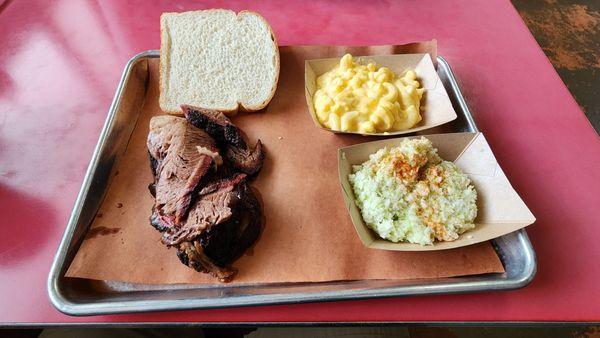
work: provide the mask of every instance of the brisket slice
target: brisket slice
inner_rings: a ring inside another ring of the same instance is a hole
[[[224,271],[229,271],[231,278],[235,274],[234,270],[226,268],[246,250],[257,238],[262,228],[262,214],[260,206],[254,194],[244,179],[245,175],[241,174],[228,179],[211,184],[210,188],[215,190],[199,197],[191,208],[186,222],[181,226],[177,232],[171,232],[170,229],[163,233],[163,243],[172,246],[178,246],[178,256],[182,262],[190,267],[202,272],[208,272],[223,281],[228,280],[224,276]],[[213,266],[223,268],[216,271]]]
[[[193,125],[204,130],[216,140],[221,145],[225,148],[225,156],[234,168],[251,176],[256,175],[262,167],[264,159],[264,150],[261,142],[259,139],[253,149],[250,149],[244,139],[242,131],[236,126],[222,113],[218,111],[194,107],[187,105],[182,105],[182,109],[186,118]]]
[[[220,162],[220,156],[214,140],[203,131],[190,125],[185,119],[172,116],[158,116],[152,118],[150,122],[150,130],[147,141],[147,145],[151,161],[151,166],[155,179],[154,185],[150,188],[155,198],[155,214],[158,213],[162,217],[169,217],[173,219],[166,224],[179,224],[184,218],[191,202],[192,195],[199,185],[201,180]]]
[[[245,181],[241,181],[235,188],[236,204],[234,210],[236,217],[232,217],[224,222],[213,226],[203,233],[198,238],[207,255],[218,265],[226,265],[238,258],[257,238],[262,228],[262,215],[261,208],[253,192]]]
[[[179,245],[177,255],[182,263],[199,272],[208,273],[217,278],[222,282],[230,282],[238,271],[236,269],[229,267],[222,267],[215,264],[210,258],[206,256],[202,247],[199,242],[195,241],[196,242],[184,242]]]
[[[234,125],[229,118],[219,111],[195,107],[187,105],[182,105],[181,108],[187,120],[193,125],[204,130],[216,140],[220,145],[230,145],[241,148],[246,148],[247,146],[244,140],[241,130]]]
[[[193,240],[204,232],[209,231],[213,225],[221,224],[226,222],[238,211],[237,209],[241,196],[238,187],[241,181],[245,178],[245,174],[241,174],[228,179],[220,180],[216,182],[210,183],[208,187],[201,190],[194,203],[190,208],[187,218],[182,224],[175,228],[169,228],[163,235],[163,243],[170,246],[173,246],[185,241]]]
[[[264,152],[262,142],[258,140],[253,150],[246,148],[242,148],[230,146],[226,148],[226,158],[229,160],[233,167],[251,176],[256,175],[261,170],[264,159]]]
[[[237,173],[228,178],[214,181],[207,184],[200,190],[199,195],[205,195],[214,192],[218,190],[226,189],[230,187],[234,187],[245,179],[246,179],[247,175],[242,173]]]

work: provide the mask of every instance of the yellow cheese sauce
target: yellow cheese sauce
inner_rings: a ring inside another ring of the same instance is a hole
[[[407,130],[411,128],[421,121],[420,103],[424,90],[417,79],[414,71],[408,70],[400,78],[387,67],[378,67],[373,63],[362,65],[354,62],[352,55],[347,54],[342,57],[338,66],[317,78],[317,90],[313,96],[314,107],[318,120],[324,127],[337,131],[346,131],[364,133],[374,133]]]

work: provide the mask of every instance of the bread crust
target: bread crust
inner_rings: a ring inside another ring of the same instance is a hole
[[[161,43],[160,47],[159,68],[159,105],[163,112],[170,113],[177,113],[169,110],[166,106],[166,87],[165,83],[167,82],[165,78],[166,72],[166,62],[165,62],[168,57],[169,53],[170,37],[167,31],[166,24],[166,17],[177,14],[172,12],[161,13],[160,20],[160,25]]]
[[[185,13],[214,12],[230,12],[236,15],[236,19],[240,20],[240,14],[246,13],[257,16],[264,24],[268,28],[273,44],[272,46],[275,50],[275,58],[274,62],[275,74],[270,94],[264,101],[256,105],[245,106],[243,102],[238,101],[235,108],[210,108],[224,113],[229,116],[234,115],[239,111],[250,112],[255,112],[264,109],[270,102],[275,94],[278,84],[280,69],[280,56],[276,38],[271,26],[259,13],[249,10],[242,10],[236,14],[234,11],[226,9],[209,9],[203,10],[184,12],[166,12],[161,14],[160,21],[160,27],[161,39],[159,65],[159,106],[165,113],[177,115],[183,115],[177,104],[177,109],[173,108],[167,106],[167,87],[168,79],[164,78],[167,76],[167,60],[169,56],[171,39],[168,30],[166,22],[166,17],[180,15]],[[180,103],[183,104],[190,104],[188,103]]]
[[[258,111],[266,107],[270,102],[274,96],[278,85],[279,76],[280,72],[280,57],[277,40],[270,24],[258,13],[254,11],[248,10],[243,10],[237,13],[238,19],[240,14],[245,13],[256,15],[265,25],[268,29],[270,34],[273,41],[273,45],[275,49],[275,78],[273,82],[273,86],[270,94],[265,101],[255,106],[251,106],[247,107],[242,103],[238,101],[238,110],[241,106],[242,111],[253,112]]]

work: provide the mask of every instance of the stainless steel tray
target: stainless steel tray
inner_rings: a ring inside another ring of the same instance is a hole
[[[84,237],[110,183],[109,178],[126,147],[143,103],[148,77],[148,58],[159,58],[159,51],[146,51],[135,56],[127,63],[80,191],[51,269],[47,286],[51,302],[61,312],[72,315],[87,315],[209,308],[359,299],[381,297],[458,293],[516,289],[526,286],[533,278],[536,271],[535,254],[525,231],[521,230],[501,237],[492,242],[505,268],[506,273],[436,279],[404,280],[370,280],[303,283],[262,284],[247,286],[217,285],[164,285],[146,286],[68,278],[64,276]],[[431,133],[469,131],[473,132],[478,130],[446,59],[438,57],[438,72],[459,117],[454,121],[424,133]]]

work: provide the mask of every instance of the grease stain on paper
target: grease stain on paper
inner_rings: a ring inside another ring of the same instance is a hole
[[[121,228],[111,228],[103,226],[98,226],[100,227],[91,228],[88,232],[87,237],[86,235],[86,240],[100,236],[104,236],[114,234],[116,234],[120,232]]]

